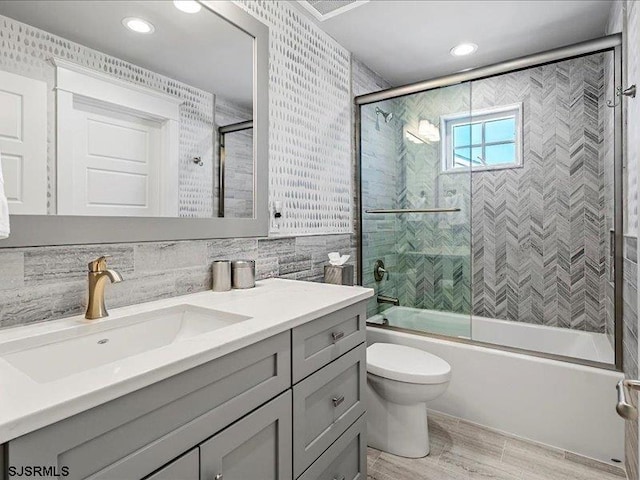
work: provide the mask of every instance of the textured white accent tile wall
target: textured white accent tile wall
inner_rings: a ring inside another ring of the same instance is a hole
[[[269,149],[270,173],[270,202],[282,201],[283,213],[278,230],[271,228],[271,234],[281,235],[323,233],[347,233],[352,231],[351,166],[351,108],[350,53],[285,1],[241,1],[235,2],[267,25],[270,30],[270,145]]]

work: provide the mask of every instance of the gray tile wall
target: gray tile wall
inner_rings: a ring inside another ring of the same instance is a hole
[[[626,378],[637,379],[638,375],[638,264],[637,236],[625,236],[624,255],[623,305],[623,367]],[[626,421],[625,426],[625,461],[629,479],[638,480],[638,421]],[[632,403],[637,406],[638,402],[637,394],[633,393],[632,398]]]
[[[363,208],[391,208],[398,205],[395,193],[397,188],[398,172],[396,167],[397,149],[401,133],[398,122],[384,123],[381,117],[376,123],[375,107],[378,106],[387,111],[395,111],[398,101],[391,101],[373,105],[364,106],[361,110],[362,193]],[[386,268],[395,271],[397,264],[397,255],[395,251],[397,237],[395,217],[383,215],[373,216],[369,215],[363,219],[363,285],[376,289],[377,293],[397,297],[397,276],[394,274],[380,282],[375,282],[373,275],[374,262],[378,259],[383,260]],[[354,96],[389,88],[390,84],[356,58],[352,58],[352,88]],[[377,304],[374,298],[369,301],[368,308],[369,315],[377,313]]]
[[[108,265],[120,272],[126,281],[106,287],[106,304],[111,308],[203,291],[211,288],[210,263],[216,259],[255,259],[258,278],[278,277],[322,282],[324,265],[328,263],[327,252],[334,251],[351,254],[353,264],[355,256],[351,234],[333,235],[272,238],[231,239],[191,241],[10,249],[0,249],[0,328],[60,318],[83,313],[86,303],[87,280],[86,275],[88,262],[100,255],[107,254],[112,256]]]
[[[608,235],[605,224],[604,195],[604,163],[600,150],[607,141],[602,134],[602,112],[612,116],[611,109],[602,109],[604,79],[602,53],[472,82],[473,109],[523,102],[524,168],[479,172],[472,174],[473,290],[473,313],[480,316],[605,333],[605,320],[601,307],[604,303],[605,260]]]
[[[365,283],[374,259],[392,259],[392,286],[403,305],[465,313],[501,319],[605,333],[605,277],[608,237],[605,206],[605,148],[611,141],[604,137],[603,116],[611,116],[611,110],[601,108],[605,99],[603,55],[599,54],[450,87],[366,106],[362,109],[363,207],[400,207],[404,208],[462,206],[463,212],[445,215],[364,216]],[[514,103],[523,103],[523,168],[470,173],[441,173],[440,142],[413,143],[404,138],[404,129],[417,132],[420,119],[439,126],[440,116]],[[388,125],[375,116],[375,107],[394,112],[395,120]]]
[[[433,215],[427,214],[403,214],[396,217],[398,236],[396,249],[399,259],[399,272],[398,287],[401,304],[427,309],[450,311],[468,315],[471,311],[471,266],[470,173],[443,174],[441,164],[441,141],[412,142],[405,135],[399,145],[399,177],[397,194],[401,208],[437,208],[456,207],[461,208],[460,212]],[[397,110],[401,127],[408,132],[417,133],[420,120],[428,120],[433,126],[439,126],[441,115],[471,111],[471,92],[468,83],[433,90],[403,98]]]
[[[624,259],[623,300],[623,368],[626,378],[638,379],[638,258],[637,243],[638,223],[637,200],[638,196],[637,169],[640,153],[640,130],[634,127],[640,123],[640,101],[623,101],[625,109],[625,149],[624,153],[625,163],[625,230],[629,235],[625,235],[623,255]],[[636,1],[619,0],[612,2],[607,29],[608,34],[625,31],[623,37],[627,80],[623,82],[624,86],[638,81],[640,73],[640,7]],[[638,455],[638,421],[626,421],[625,426],[625,466],[629,480],[639,480]],[[633,393],[630,398],[636,407],[638,403],[637,394]],[[607,293],[612,304],[613,293],[611,288]],[[611,95],[613,88],[608,88],[607,95]],[[604,125],[608,132],[612,129]]]

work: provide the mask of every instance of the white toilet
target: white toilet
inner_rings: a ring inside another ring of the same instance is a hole
[[[430,353],[414,348],[401,345],[382,343],[375,343],[367,348],[367,425],[368,445],[376,449],[404,457],[419,458],[430,454],[426,402],[435,399],[446,391],[451,377],[451,367],[446,361]]]

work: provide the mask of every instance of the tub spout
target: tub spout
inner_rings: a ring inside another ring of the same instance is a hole
[[[377,298],[377,303],[381,303],[384,304],[384,303],[393,305],[398,306],[400,305],[399,299],[395,297],[392,297],[384,295],[378,295]]]

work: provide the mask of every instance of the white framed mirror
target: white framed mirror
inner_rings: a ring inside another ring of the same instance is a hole
[[[0,242],[0,247],[237,237],[266,235],[268,230],[267,184],[268,180],[268,28],[233,2],[113,1],[11,0],[0,3],[0,30],[5,41],[0,46],[0,158],[10,212],[11,236]],[[251,122],[251,131],[233,137],[230,148],[219,148],[225,126]]]

